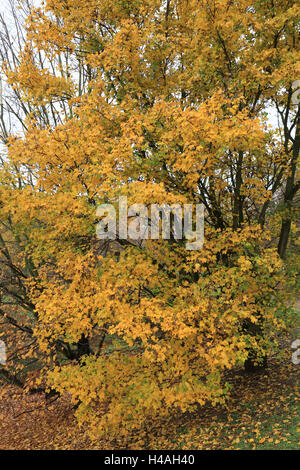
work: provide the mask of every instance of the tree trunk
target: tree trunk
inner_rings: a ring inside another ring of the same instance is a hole
[[[292,216],[292,205],[294,197],[296,193],[299,188],[299,182],[295,182],[296,173],[297,165],[299,159],[300,145],[300,105],[298,108],[298,115],[296,127],[296,131],[294,143],[293,148],[293,152],[290,165],[290,173],[287,178],[284,196],[285,209],[287,210],[287,215],[283,216],[279,241],[278,246],[278,252],[281,258],[284,258],[289,238],[291,226]]]
[[[267,355],[259,356],[255,350],[249,348],[249,352],[248,357],[244,364],[244,367],[247,372],[252,372],[263,369],[267,367]],[[244,321],[243,328],[243,332],[252,336],[261,337],[263,336],[263,319],[260,315],[258,323],[253,323],[248,319]]]

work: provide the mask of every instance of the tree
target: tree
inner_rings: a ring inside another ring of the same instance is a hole
[[[170,0],[124,1],[48,0],[43,7],[31,11],[27,24],[27,36],[18,65],[6,75],[25,102],[30,104],[24,135],[8,138],[8,159],[2,171],[3,214],[11,219],[15,232],[26,234],[23,252],[29,254],[34,271],[26,279],[26,294],[34,307],[35,321],[33,331],[39,350],[48,359],[46,375],[49,386],[61,393],[70,392],[77,407],[78,422],[89,422],[91,433],[120,432],[120,423],[126,422],[123,432],[138,426],[150,416],[169,413],[170,409],[191,410],[207,401],[223,403],[230,388],[223,380],[224,370],[248,364],[252,367],[260,363],[274,342],[274,335],[286,327],[289,321],[284,265],[271,238],[271,233],[282,225],[278,251],[284,257],[293,216],[291,208],[297,189],[297,162],[299,155],[299,110],[291,105],[292,85],[300,73],[297,43],[299,8],[296,2],[279,0],[275,2]],[[112,249],[105,250],[96,236],[96,207],[103,202],[116,204],[120,195],[127,195],[129,203],[158,204],[204,204],[206,212],[205,242],[203,250],[188,252],[182,240],[150,240],[142,245],[120,240],[122,247],[117,253]],[[266,113],[273,103],[283,126],[269,128]],[[69,356],[69,363],[62,363],[57,344],[72,352],[73,345],[77,344],[77,353]],[[52,111],[51,121],[40,122],[40,109]],[[105,350],[105,335],[115,338],[115,348]],[[288,213],[276,202],[282,190]],[[90,346],[93,337],[98,337],[98,348]],[[22,176],[22,187],[16,185],[18,171]]]
[[[9,366],[1,370],[0,377],[11,383],[24,387],[26,383],[25,379],[28,368],[40,369],[43,364],[42,356],[38,348],[33,332],[38,319],[35,313],[35,305],[29,297],[26,288],[26,279],[38,277],[38,271],[34,265],[30,255],[26,250],[26,230],[15,228],[10,213],[5,210],[5,206],[7,194],[7,179],[3,176],[1,183],[2,195],[0,217],[0,241],[1,245],[0,266],[1,277],[0,286],[1,293],[0,300],[0,307],[1,329],[9,351]],[[35,104],[34,109],[31,103],[13,83],[9,83],[8,77],[20,66],[20,60],[25,43],[25,22],[34,4],[29,0],[8,0],[5,12],[0,14],[1,93],[0,136],[3,146],[0,158],[0,167],[4,175],[7,163],[7,147],[10,135],[21,134],[27,131],[27,119],[34,119],[41,129],[48,125],[54,127],[73,113],[65,96],[46,104],[41,103]],[[13,165],[12,170],[14,177],[10,182],[11,190],[20,190],[28,186],[33,188],[35,184],[33,174],[29,167]],[[54,74],[64,76],[68,69],[68,52],[49,60],[48,65]],[[56,347],[60,354],[69,359],[80,357],[82,346],[80,342],[70,349],[69,345],[58,340]],[[45,58],[41,51],[31,56],[31,61],[43,70]],[[85,91],[86,80],[80,64],[76,64],[76,69],[79,74],[80,80],[79,95]],[[56,72],[59,64],[61,72]]]

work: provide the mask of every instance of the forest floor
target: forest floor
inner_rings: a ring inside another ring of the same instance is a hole
[[[196,413],[176,414],[163,421],[155,420],[149,424],[148,432],[129,436],[126,441],[105,439],[91,441],[85,429],[77,428],[70,400],[65,396],[53,402],[45,400],[43,395],[25,395],[13,386],[3,386],[0,390],[0,450],[14,450],[27,449],[33,450],[58,449],[62,450],[93,449],[114,450],[121,449],[175,449],[207,450],[220,449],[300,449],[299,399],[299,377],[300,365],[293,364],[291,345],[292,341],[300,337],[298,329],[282,341],[282,358],[272,356],[268,358],[268,367],[262,371],[247,374],[241,369],[229,374],[228,380],[233,386],[230,401],[225,405],[215,407],[207,406],[200,408]]]

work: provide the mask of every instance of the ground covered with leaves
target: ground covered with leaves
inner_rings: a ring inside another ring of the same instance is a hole
[[[68,397],[46,399],[41,394],[27,395],[23,394],[13,386],[2,386],[0,408],[0,450],[39,449],[198,449],[299,449],[299,366],[294,365],[291,360],[290,342],[286,340],[281,359],[270,357],[267,368],[263,371],[247,374],[242,370],[231,372],[226,378],[232,385],[231,399],[226,406],[211,407],[206,405],[192,414],[174,414],[166,420],[148,423],[148,427],[128,437],[126,441],[110,440],[109,437],[96,441],[91,441],[84,427],[78,429],[74,417],[74,411]]]

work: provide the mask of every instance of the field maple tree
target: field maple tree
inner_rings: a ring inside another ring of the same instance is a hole
[[[268,350],[293,318],[287,303],[294,279],[287,276],[284,261],[290,233],[294,229],[296,213],[294,201],[299,187],[297,169],[300,140],[299,106],[293,104],[293,82],[300,77],[298,40],[300,6],[294,1],[118,0],[48,0],[39,8],[32,8],[27,21],[27,36],[17,67],[5,69],[10,83],[29,106],[25,133],[7,138],[8,154],[1,171],[1,218],[8,220],[21,248],[14,252],[15,279],[22,277],[24,312],[30,311],[30,333],[42,360],[40,382],[60,393],[71,393],[79,423],[88,423],[92,436],[108,432],[119,434],[141,426],[150,417],[169,414],[170,409],[191,410],[204,403],[224,403],[231,388],[222,377],[225,370],[244,364],[250,368],[263,363]],[[127,195],[129,204],[205,204],[205,241],[202,251],[186,251],[184,240],[149,240],[142,245],[119,239],[117,248],[96,238],[97,206],[104,202],[116,205],[120,195]],[[277,127],[268,125],[268,109],[275,108],[280,122]],[[48,120],[39,118],[49,109]],[[108,347],[107,338],[113,338],[113,346]]]

